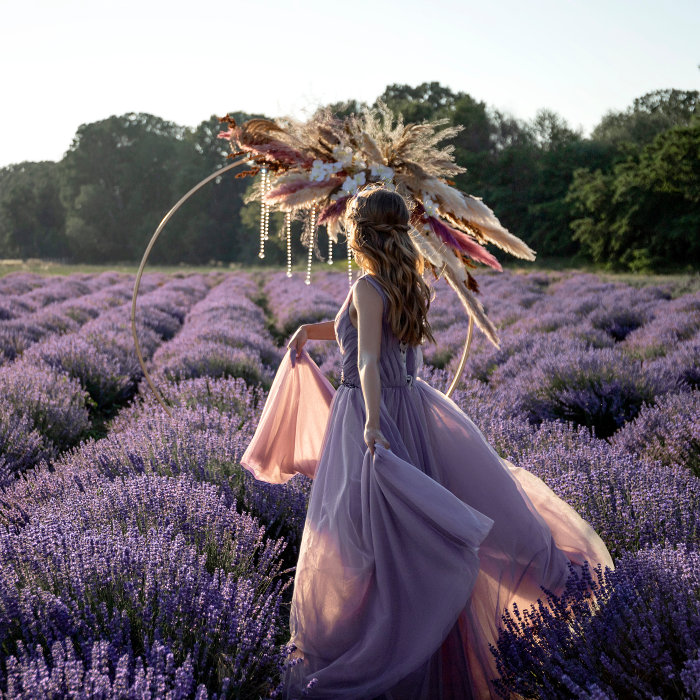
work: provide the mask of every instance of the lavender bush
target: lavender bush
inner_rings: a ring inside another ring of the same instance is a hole
[[[22,642],[18,642],[16,654],[6,656],[6,693],[0,687],[0,698],[10,700],[60,700],[67,697],[99,698],[103,700],[166,697],[175,700],[200,699],[209,697],[204,685],[196,686],[191,662],[189,658],[180,666],[175,665],[173,653],[157,641],[133,662],[133,655],[125,653],[115,661],[110,645],[104,641],[94,642],[88,661],[76,654],[72,641],[68,639],[51,646],[49,659],[40,644],[29,652]],[[224,682],[221,695],[225,696],[228,685]],[[213,698],[220,697],[214,692]]]
[[[244,379],[232,377],[213,379],[208,376],[195,379],[185,380],[178,383],[162,381],[156,383],[157,389],[171,408],[190,408],[203,407],[220,413],[238,417],[240,426],[249,421],[254,426],[258,420],[267,395],[260,385],[248,385]],[[113,430],[120,432],[130,426],[141,417],[161,410],[157,400],[151,391],[143,390],[130,406],[124,409],[113,423]]]
[[[306,285],[303,276],[294,273],[291,278],[287,278],[285,272],[271,275],[264,289],[267,302],[275,320],[275,324],[282,337],[287,337],[302,324],[329,320],[334,318],[348,293],[347,277],[338,274],[328,273],[315,274],[313,285]]]
[[[44,698],[91,697],[255,698],[277,696],[288,631],[285,614],[312,481],[299,475],[283,486],[257,482],[238,462],[253,433],[287,338],[303,322],[333,319],[349,292],[346,274],[316,271],[309,287],[299,275],[263,274],[145,275],[136,315],[139,338],[155,381],[174,415],[171,421],[144,384],[133,348],[129,316],[133,278],[122,274],[80,275],[58,281],[22,274],[0,280],[0,389],[0,607],[0,697]],[[562,698],[692,697],[700,693],[698,556],[700,535],[699,403],[697,386],[700,293],[680,296],[672,285],[635,288],[579,273],[479,274],[483,305],[499,328],[501,347],[496,350],[477,330],[463,380],[453,397],[502,456],[539,476],[597,530],[616,559],[616,571],[602,573],[595,604],[588,593],[594,582],[573,576],[561,600],[542,594],[542,604],[529,611],[510,611],[495,654],[503,675],[497,689],[503,697]],[[438,280],[430,314],[438,345],[425,347],[422,379],[445,391],[456,366],[467,329],[467,315],[443,280]],[[335,342],[310,341],[308,351],[333,383],[339,381],[340,357]]]
[[[615,571],[600,572],[600,586],[593,582],[587,570],[579,577],[574,571],[561,598],[548,593],[543,597],[547,604],[522,611],[515,609],[504,616],[505,627],[494,650],[501,679],[495,684],[501,698],[511,698],[514,692],[520,697],[544,700],[567,698],[692,698],[699,683],[697,653],[700,643],[700,555],[681,546],[677,549],[655,547],[620,557]],[[595,603],[591,598],[590,589],[596,592]]]
[[[3,397],[0,401],[0,488],[8,487],[14,482],[16,474],[29,468],[41,460],[49,459],[55,452],[50,443],[35,427],[31,417],[25,413],[18,412],[13,404]]]
[[[286,486],[256,481],[248,471],[240,467],[239,460],[253,435],[255,422],[242,423],[239,416],[198,407],[194,409],[175,409],[173,421],[161,410],[149,412],[135,420],[124,429],[98,441],[90,440],[55,461],[51,467],[36,469],[3,498],[11,512],[4,515],[7,522],[22,522],[25,514],[41,503],[66,496],[74,491],[99,483],[104,479],[113,480],[148,474],[171,476],[188,475],[197,480],[213,483],[219,486],[230,502],[237,501],[242,507],[265,523],[274,536],[285,534],[295,549],[303,529],[311,482],[307,477],[298,474]]]
[[[634,422],[627,425],[613,437],[612,442],[626,452],[659,461],[663,464],[688,468],[696,477],[700,477],[700,391],[696,390],[663,397],[659,399],[656,406],[644,408]]]
[[[273,374],[271,367],[277,364],[281,356],[267,329],[267,322],[263,310],[250,299],[258,294],[258,288],[248,276],[236,275],[228,278],[192,309],[179,336],[156,353],[153,361],[154,369],[166,379],[175,382],[202,377],[240,377],[250,384],[262,383],[269,387]]]
[[[592,350],[545,355],[531,370],[518,375],[513,391],[517,397],[514,411],[526,416],[533,423],[561,419],[585,426],[602,438],[607,438],[626,422],[634,418],[644,404],[653,404],[656,397],[673,389],[674,385],[667,372],[648,370],[639,362],[630,359],[611,349]]]
[[[50,457],[72,445],[92,427],[93,432],[104,434],[104,424],[135,392],[141,372],[135,353],[129,318],[131,287],[118,277],[108,276],[93,285],[94,294],[85,294],[77,312],[74,301],[54,304],[22,320],[21,341],[14,349],[25,353],[21,359],[5,366],[0,372],[0,386],[6,386],[10,399],[21,415],[29,415],[30,424],[44,439],[43,449],[35,449],[32,439],[26,442],[27,453],[23,456],[15,453],[19,444],[15,439],[3,442],[14,445],[12,455],[3,468],[12,472],[33,466],[38,459]],[[218,278],[210,279],[200,275],[169,280],[161,275],[145,277],[137,314],[137,330],[145,358],[151,357],[160,344],[177,332],[187,311],[206,295]],[[59,320],[49,328],[41,319],[50,317]],[[88,393],[78,391],[80,386]]]
[[[686,469],[679,467],[667,467],[655,462],[641,460],[636,456],[590,436],[585,429],[549,422],[529,435],[509,432],[511,452],[506,455],[510,460],[540,477],[564,500],[575,508],[603,539],[614,557],[654,544],[697,546],[700,542],[700,481]]]
[[[44,437],[49,445],[57,450],[64,449],[74,444],[88,426],[88,412],[86,406],[87,395],[82,389],[78,381],[71,378],[46,366],[39,366],[23,362],[17,362],[9,366],[0,368],[0,395],[12,406],[16,414],[27,418],[34,429]]]
[[[100,488],[70,494],[60,502],[50,502],[33,514],[32,521],[17,533],[0,532],[0,649],[16,648],[21,659],[24,648],[53,648],[71,641],[73,653],[88,666],[94,666],[95,644],[102,645],[104,660],[102,674],[113,685],[123,664],[121,683],[131,684],[139,673],[126,662],[139,658],[146,669],[156,666],[154,644],[170,659],[169,667],[189,667],[189,689],[197,682],[218,693],[225,687],[240,697],[253,697],[274,690],[268,679],[281,663],[279,615],[283,583],[279,576],[284,540],[264,540],[264,530],[250,516],[238,514],[213,487],[185,478],[142,477],[100,484]],[[0,684],[22,662],[6,660]]]
[[[75,332],[87,322],[98,317],[104,312],[116,306],[124,305],[131,297],[133,289],[133,282],[129,283],[121,279],[116,281],[111,277],[107,277],[103,282],[115,282],[112,284],[92,285],[93,292],[77,297],[72,297],[36,310],[24,300],[26,308],[24,313],[13,316],[13,320],[0,325],[0,361],[12,360],[21,355],[26,349],[52,335]],[[146,275],[142,282],[142,294],[148,294],[164,283],[161,275]]]
[[[664,357],[655,361],[651,366],[652,370],[660,374],[671,375],[679,387],[700,388],[700,336],[681,343],[671,352]]]
[[[39,364],[43,363],[77,379],[90,396],[96,409],[102,411],[110,408],[116,403],[120,403],[131,394],[132,378],[127,374],[120,372],[120,368],[111,356],[98,350],[84,338],[75,333],[45,342],[29,350],[25,355],[25,360]]]

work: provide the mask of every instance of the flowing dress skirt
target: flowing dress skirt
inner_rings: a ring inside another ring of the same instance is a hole
[[[361,389],[342,385],[336,393],[304,350],[295,362],[292,350],[282,362],[260,422],[265,427],[256,435],[241,462],[260,479],[281,483],[300,470],[314,479],[296,572],[290,622],[297,663],[286,667],[286,698],[297,698],[309,684],[308,697],[353,700],[457,700],[497,698],[489,682],[498,675],[488,644],[496,644],[504,610],[516,603],[521,610],[542,597],[541,587],[561,593],[569,574],[569,563],[614,566],[606,547],[594,530],[540,479],[500,458],[466,414],[450,399],[418,378],[411,386],[382,388],[380,426],[391,450],[378,446],[372,459],[363,440],[365,408]]]

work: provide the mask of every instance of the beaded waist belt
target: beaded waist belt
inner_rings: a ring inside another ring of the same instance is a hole
[[[340,385],[349,388],[355,389],[360,387],[346,380],[341,373],[341,380]],[[410,388],[413,386],[414,381],[414,377],[411,375],[406,375],[406,386]],[[382,388],[401,388],[405,385],[391,385],[389,386],[382,386]]]

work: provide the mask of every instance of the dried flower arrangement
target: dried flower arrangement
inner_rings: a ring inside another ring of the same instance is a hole
[[[262,174],[249,200],[261,200],[262,209],[260,257],[264,257],[264,244],[268,235],[270,211],[286,212],[286,233],[293,217],[305,221],[302,241],[309,249],[307,277],[309,283],[312,253],[317,247],[317,227],[323,225],[327,228],[330,254],[344,228],[346,209],[353,196],[363,187],[380,186],[394,189],[407,200],[411,209],[412,240],[437,278],[442,274],[457,293],[468,314],[494,345],[499,345],[496,329],[475,296],[479,288],[469,270],[479,262],[501,271],[499,262],[484,246],[487,242],[519,258],[534,261],[535,253],[524,242],[506,230],[494,214],[479,198],[459,192],[450,177],[466,171],[454,161],[453,146],[437,147],[440,142],[455,136],[463,127],[447,125],[446,119],[418,124],[407,124],[380,101],[376,109],[366,109],[360,114],[340,119],[328,108],[320,110],[305,122],[289,118],[275,120],[253,119],[239,125],[229,116],[220,119],[229,128],[218,136],[231,142],[232,153],[229,157],[249,156],[250,170],[239,173],[237,177]],[[291,260],[288,256],[288,274],[291,274]]]

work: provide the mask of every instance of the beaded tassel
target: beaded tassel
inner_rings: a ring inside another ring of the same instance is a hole
[[[270,186],[270,181],[266,169],[262,167],[261,172],[262,181],[261,186],[263,199],[261,203],[260,236],[260,247],[259,256],[261,259],[265,257],[265,243],[268,239],[269,231],[269,213],[270,215],[269,205],[265,203],[264,198]]]
[[[309,242],[307,262],[307,272],[305,282],[308,286],[311,281],[311,271],[312,257],[315,244],[316,224],[316,204],[314,203],[311,210],[310,226],[311,232]]]
[[[292,260],[291,237],[291,213],[286,213],[285,217],[286,235],[287,257],[287,277],[292,277]]]

